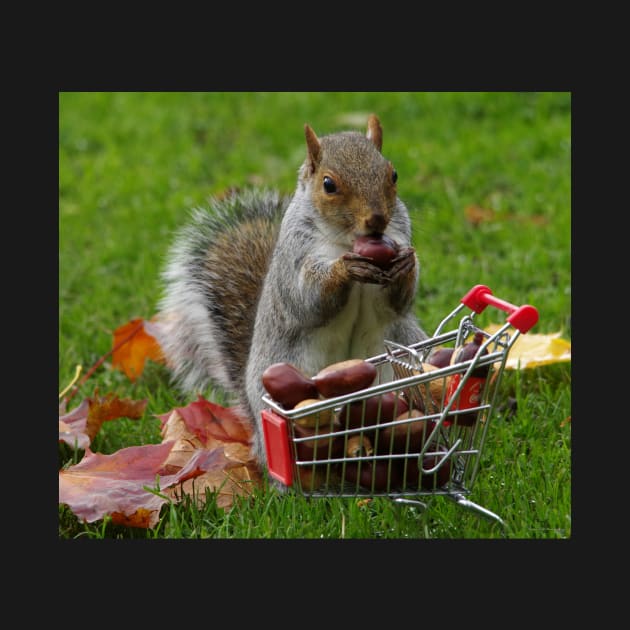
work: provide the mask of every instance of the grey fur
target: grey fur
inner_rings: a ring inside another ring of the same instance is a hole
[[[158,307],[164,328],[160,342],[179,385],[186,391],[200,391],[213,382],[232,394],[251,420],[254,431],[253,454],[264,468],[266,459],[261,424],[262,372],[271,364],[283,361],[292,363],[311,376],[327,365],[350,358],[369,357],[384,351],[383,340],[389,338],[402,343],[412,343],[426,337],[412,313],[419,266],[413,250],[413,289],[400,283],[370,284],[347,275],[337,283],[344,253],[350,251],[357,231],[350,208],[343,208],[338,217],[328,218],[313,204],[313,171],[321,163],[344,174],[354,193],[371,208],[383,203],[382,188],[388,164],[371,141],[361,134],[350,132],[322,137],[316,165],[307,159],[299,170],[295,195],[289,199],[270,191],[239,193],[192,212],[191,222],[178,233],[162,276],[166,289]],[[404,248],[411,248],[411,224],[406,206],[396,197],[386,232]]]

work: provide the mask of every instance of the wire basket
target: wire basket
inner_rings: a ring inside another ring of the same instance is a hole
[[[493,296],[486,285],[476,285],[462,298],[461,302],[439,325],[431,337],[408,346],[386,340],[383,354],[365,360],[375,365],[377,377],[370,387],[341,396],[325,399],[296,409],[286,410],[268,395],[262,396],[266,408],[261,412],[269,473],[276,480],[302,494],[313,497],[334,497],[387,496],[396,501],[426,507],[420,499],[428,495],[444,495],[479,514],[504,525],[500,517],[468,499],[480,469],[480,460],[490,425],[497,391],[509,351],[519,335],[528,331],[538,320],[538,311],[530,304],[518,307]],[[477,327],[474,320],[489,304],[509,313],[505,323],[493,335]],[[455,319],[467,306],[471,312]]]

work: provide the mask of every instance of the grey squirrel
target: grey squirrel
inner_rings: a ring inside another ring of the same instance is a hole
[[[407,345],[426,338],[413,313],[420,265],[411,243],[411,224],[408,210],[396,193],[397,174],[391,162],[382,155],[382,128],[378,117],[369,115],[366,134],[350,130],[318,137],[309,125],[305,124],[306,158],[299,169],[296,190],[290,198],[268,190],[242,192],[211,200],[207,209],[194,209],[191,221],[178,232],[163,272],[164,290],[158,309],[163,328],[159,341],[180,389],[199,392],[213,383],[227,391],[253,425],[252,454],[263,469],[267,467],[261,421],[263,387],[261,377],[265,369],[276,362],[289,362],[310,376],[332,363],[353,358],[364,358],[383,353],[385,338]],[[351,250],[357,236],[386,234],[401,246],[390,268],[385,271]]]

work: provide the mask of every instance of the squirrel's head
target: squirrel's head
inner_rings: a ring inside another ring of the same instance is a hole
[[[397,199],[396,183],[397,174],[392,164],[381,154],[382,142],[382,129],[379,119],[374,115],[369,115],[366,134],[355,132],[340,132],[319,138],[308,124],[305,125],[307,157],[300,170],[300,180],[307,186],[315,207],[327,220],[350,237],[383,233],[390,221]]]

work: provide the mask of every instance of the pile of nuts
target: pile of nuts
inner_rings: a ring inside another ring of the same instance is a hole
[[[296,438],[308,438],[295,441],[297,459],[302,462],[318,461],[315,465],[299,467],[301,486],[315,488],[322,484],[331,468],[341,477],[340,481],[374,492],[405,490],[429,490],[441,487],[450,480],[451,460],[446,458],[435,472],[427,474],[422,471],[435,467],[445,456],[446,448],[434,440],[435,421],[425,419],[425,413],[438,413],[444,400],[455,391],[461,374],[437,378],[422,384],[422,396],[411,396],[404,392],[392,391],[358,399],[335,408],[330,406],[293,419],[293,432]],[[327,366],[311,378],[291,363],[276,363],[266,369],[262,377],[264,387],[273,400],[287,410],[305,408],[325,400],[365,390],[373,385],[377,378],[377,369],[374,364],[362,359],[350,359]],[[479,335],[456,351],[452,348],[438,348],[433,351],[418,373],[430,372],[454,363],[469,360],[476,355],[483,337]],[[464,426],[471,426],[477,418],[477,411],[461,412],[469,406],[458,402],[452,409],[458,409],[456,422]],[[479,367],[468,378],[479,393],[489,369],[488,365]],[[426,449],[421,467],[417,456],[428,440],[432,440]],[[343,459],[331,465],[326,460]]]

